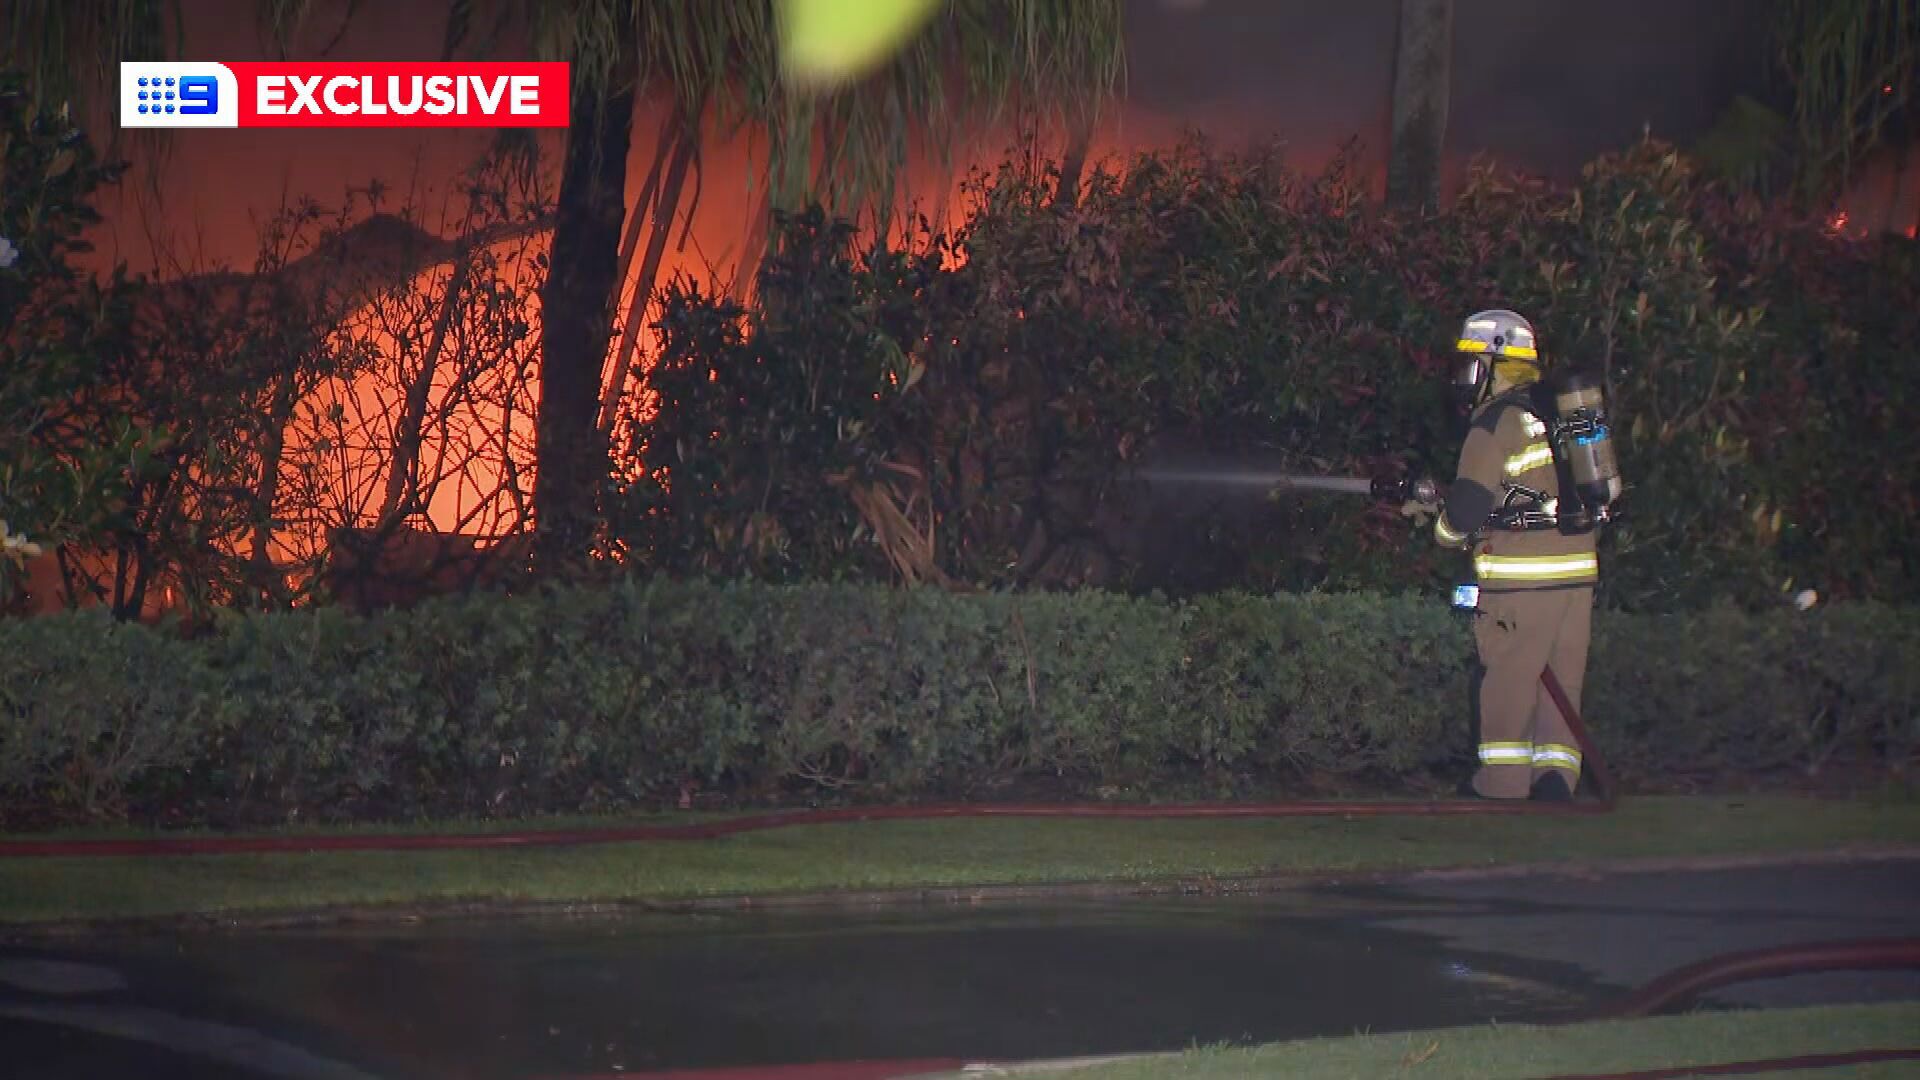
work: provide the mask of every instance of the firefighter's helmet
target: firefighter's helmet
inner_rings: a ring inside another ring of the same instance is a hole
[[[1496,309],[1471,314],[1462,328],[1455,348],[1460,357],[1455,377],[1455,392],[1462,404],[1472,405],[1483,399],[1497,370],[1504,380],[1515,384],[1536,381],[1540,375],[1540,361],[1533,327],[1525,318],[1510,310]]]

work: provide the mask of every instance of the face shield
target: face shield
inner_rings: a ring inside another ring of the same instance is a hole
[[[1456,407],[1463,411],[1470,409],[1476,404],[1483,386],[1490,372],[1490,357],[1484,353],[1463,353],[1458,355],[1453,384],[1453,400]]]

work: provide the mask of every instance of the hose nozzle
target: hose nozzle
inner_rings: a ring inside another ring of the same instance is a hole
[[[1372,479],[1371,494],[1375,499],[1386,502],[1415,502],[1427,504],[1438,504],[1441,500],[1438,484],[1428,476],[1409,477],[1379,476]]]

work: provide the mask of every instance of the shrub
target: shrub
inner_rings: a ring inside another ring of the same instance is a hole
[[[1010,785],[1042,783],[1064,794],[1113,789],[1297,795],[1326,788],[1404,790],[1471,765],[1470,636],[1450,612],[1430,602],[1377,594],[1260,597],[1233,593],[1180,602],[1099,592],[966,594],[868,587],[625,582],[603,589],[556,589],[524,597],[447,599],[365,620],[326,610],[237,618],[217,636],[189,640],[89,613],[0,622],[0,820],[15,825],[110,817],[211,824],[591,811],[672,804],[695,787],[754,803],[779,798],[899,799],[987,795]],[[1599,616],[1585,702],[1595,735],[1628,782],[1864,763],[1905,767],[1920,748],[1920,618],[1911,610],[1868,605],[1750,615],[1724,605],[1696,614]]]
[[[1374,206],[1341,162],[1320,177],[1300,176],[1267,149],[1227,155],[1195,142],[1094,174],[1077,200],[1058,200],[1053,176],[1008,167],[972,180],[973,213],[952,237],[860,251],[816,218],[797,223],[762,281],[769,305],[744,324],[717,299],[684,290],[669,298],[659,412],[641,424],[640,454],[656,471],[642,530],[626,529],[629,553],[644,568],[736,571],[769,580],[879,579],[894,571],[987,587],[1093,585],[1137,592],[1426,589],[1465,569],[1391,509],[1340,499],[1142,501],[1127,475],[1146,456],[1172,446],[1265,467],[1348,474],[1419,468],[1449,475],[1460,442],[1442,407],[1450,340],[1466,312],[1509,305],[1534,318],[1553,363],[1590,367],[1608,377],[1629,488],[1626,519],[1605,534],[1603,603],[1630,611],[1693,610],[1727,598],[1752,608],[1810,584],[1829,596],[1911,602],[1920,583],[1911,536],[1920,522],[1920,494],[1898,478],[1920,472],[1913,337],[1920,325],[1920,257],[1912,240],[1857,242],[1705,184],[1673,149],[1650,141],[1597,161],[1565,189],[1480,169],[1444,213],[1402,217]],[[748,539],[777,548],[780,558],[723,559]],[[815,318],[783,318],[804,301]]]
[[[30,822],[50,820],[90,821],[120,817],[152,792],[192,789],[213,779],[199,773],[221,757],[214,747],[227,718],[222,711],[222,683],[197,649],[137,625],[118,623],[98,610],[32,622],[0,620],[0,798],[7,806],[0,816]]]
[[[75,265],[90,248],[84,234],[101,220],[94,202],[124,171],[122,166],[101,161],[94,147],[64,115],[39,112],[15,74],[0,70],[0,540],[16,533],[48,551],[73,540],[126,526],[126,487],[141,480],[159,442],[153,432],[136,432],[123,407],[93,417],[88,407],[107,382],[102,373],[130,349],[135,287],[117,272],[101,283]],[[0,548],[0,613],[18,601],[20,566],[29,548]]]
[[[904,345],[925,335],[915,285],[933,272],[926,261],[883,253],[856,264],[848,247],[853,229],[828,222],[817,212],[785,223],[783,244],[760,270],[758,307],[749,314],[709,287],[685,280],[669,287],[664,298],[661,354],[646,378],[645,394],[654,404],[632,448],[630,475],[612,500],[614,535],[622,546],[640,551],[653,568],[667,572],[754,576],[766,580],[873,578],[885,573],[885,562],[865,535],[853,492],[864,492],[890,467],[892,404],[913,382]]]

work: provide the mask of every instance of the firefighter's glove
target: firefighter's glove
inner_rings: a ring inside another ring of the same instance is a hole
[[[1441,507],[1435,503],[1416,500],[1408,500],[1400,507],[1399,514],[1414,521],[1417,525],[1424,526],[1437,516]]]
[[[30,540],[24,535],[10,532],[8,522],[0,518],[0,560],[22,563],[31,558],[37,558],[43,554],[42,546]]]

